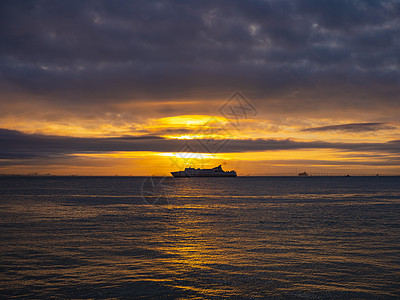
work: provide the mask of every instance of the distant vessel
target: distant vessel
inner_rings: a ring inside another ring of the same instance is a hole
[[[309,176],[307,172],[301,172],[303,173],[299,173],[298,176],[303,177]]]
[[[218,166],[211,169],[202,169],[198,168],[196,169],[191,167],[187,168],[183,171],[170,172],[175,177],[237,177],[237,175],[236,171],[223,171],[221,165]]]

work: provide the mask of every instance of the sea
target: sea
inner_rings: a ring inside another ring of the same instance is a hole
[[[400,299],[400,177],[247,177],[225,178],[117,177],[0,177],[0,298],[5,299],[227,299]]]

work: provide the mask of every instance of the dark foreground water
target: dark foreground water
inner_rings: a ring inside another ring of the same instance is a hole
[[[400,297],[400,178],[391,177],[307,178],[213,178],[182,179],[166,178],[161,185],[156,185],[161,178],[154,178],[154,190],[148,178],[144,185],[144,200],[141,196],[141,188],[145,178],[110,177],[106,178],[79,178],[40,177],[34,178],[0,178],[0,298],[78,298],[215,299],[299,298],[312,299],[326,298],[345,299],[354,298],[395,299]]]

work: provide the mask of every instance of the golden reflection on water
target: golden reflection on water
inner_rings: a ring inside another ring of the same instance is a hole
[[[31,298],[44,298],[52,296],[79,298],[101,298],[158,297],[183,298],[240,297],[244,298],[287,297],[343,298],[392,297],[396,295],[396,281],[399,277],[398,252],[399,246],[398,235],[394,229],[398,221],[398,200],[394,191],[386,193],[375,192],[372,197],[360,191],[325,194],[318,198],[316,193],[291,192],[285,183],[286,193],[274,195],[275,182],[265,189],[265,181],[250,183],[240,187],[241,181],[233,181],[239,188],[222,186],[221,182],[203,181],[202,185],[195,181],[176,181],[169,205],[155,206],[144,205],[139,198],[109,197],[118,193],[106,190],[101,196],[97,188],[86,196],[72,191],[68,197],[50,197],[51,193],[29,196],[3,197],[0,205],[2,242],[0,246],[3,270],[0,287],[4,294],[9,290]],[[258,187],[261,197],[256,196]],[[122,189],[119,182],[116,190]],[[254,195],[247,194],[250,189]]]

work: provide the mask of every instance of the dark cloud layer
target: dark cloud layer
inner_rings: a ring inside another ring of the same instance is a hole
[[[282,140],[271,139],[241,140],[218,141],[214,140],[191,140],[187,141],[179,140],[170,140],[155,136],[106,138],[83,138],[26,134],[16,131],[0,129],[0,142],[2,146],[0,155],[0,159],[25,159],[41,157],[56,157],[60,155],[83,153],[94,153],[116,151],[144,151],[167,152],[175,152],[232,153],[255,151],[282,150],[315,149],[335,149],[347,151],[386,153],[399,156],[400,154],[400,140],[393,141],[382,143],[335,143],[319,141],[303,142],[288,139]]]
[[[330,126],[315,127],[303,129],[302,131],[318,132],[333,131],[342,131],[359,133],[362,132],[376,131],[383,130],[389,130],[397,128],[383,123],[351,123],[351,124],[329,125]]]
[[[296,93],[294,98],[284,98],[278,105],[284,109],[300,110],[312,107],[355,107],[361,110],[376,109],[376,105],[399,109],[400,6],[398,1],[350,1],[346,0],[326,1],[313,0],[293,1],[286,0],[156,1],[89,1],[14,0],[0,2],[0,87],[4,92],[0,101],[31,96],[53,102],[92,105],[136,99],[179,99],[227,97],[235,90],[240,89],[258,102],[259,109],[270,99]]]

